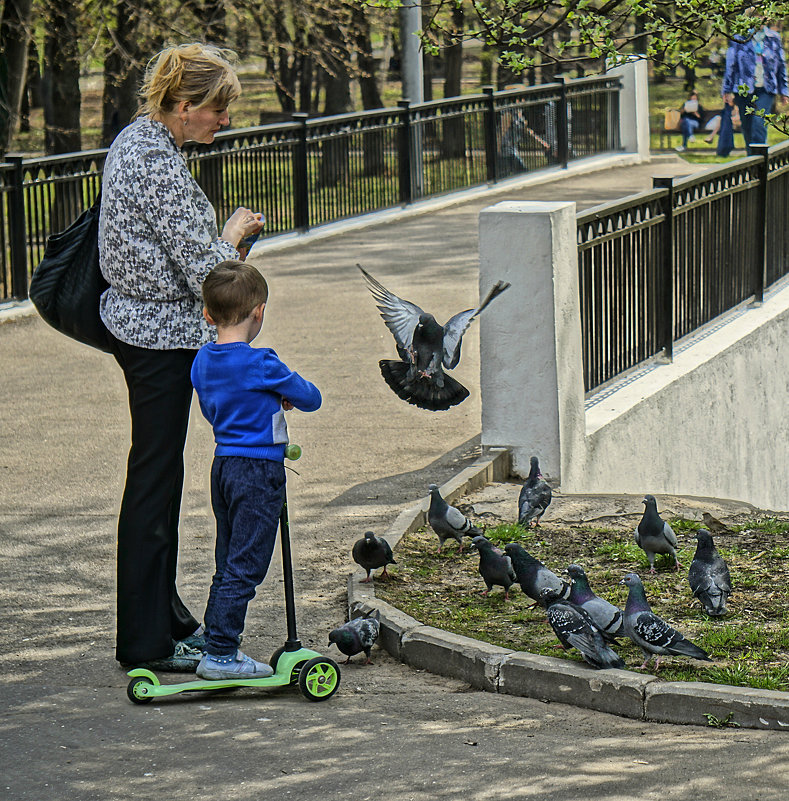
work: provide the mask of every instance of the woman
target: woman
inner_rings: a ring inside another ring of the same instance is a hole
[[[702,123],[704,115],[704,110],[699,101],[697,91],[692,91],[682,107],[680,118],[680,129],[682,136],[682,144],[675,149],[681,153],[687,149],[688,142],[694,140],[696,131],[698,130]]]
[[[190,369],[198,348],[212,337],[202,315],[201,284],[212,267],[226,259],[239,258],[238,241],[262,228],[261,214],[238,208],[218,235],[215,211],[189,172],[181,148],[187,140],[210,144],[222,126],[229,124],[228,105],[240,95],[240,83],[224,52],[208,45],[189,44],[165,49],[150,61],[141,93],[143,104],[135,120],[119,134],[109,150],[103,172],[99,240],[101,270],[111,286],[101,298],[101,316],[110,333],[112,351],[124,373],[128,391],[132,425],[132,440],[118,526],[116,659],[124,666],[144,666],[160,670],[193,671],[201,658],[202,628],[180,600],[175,585],[178,541],[178,523],[183,480],[183,456],[192,392]]]

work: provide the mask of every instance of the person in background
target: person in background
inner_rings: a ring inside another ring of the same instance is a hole
[[[789,91],[785,58],[780,34],[769,26],[769,20],[764,20],[762,24],[751,32],[747,37],[739,36],[732,41],[727,50],[721,93],[727,104],[735,103],[738,107],[741,126],[748,155],[752,155],[751,145],[767,143],[767,130],[764,119],[759,113],[768,113],[772,111],[776,96],[780,96],[782,104],[787,102]],[[751,14],[755,17],[758,12],[751,10]],[[739,94],[743,86],[746,94]]]
[[[680,116],[680,130],[682,134],[682,144],[675,149],[680,152],[686,151],[688,142],[695,139],[694,135],[701,125],[704,117],[704,110],[699,101],[697,92],[695,90],[690,92],[688,98],[683,105]]]
[[[202,315],[201,285],[211,269],[222,261],[239,257],[239,240],[261,229],[261,215],[240,207],[230,216],[219,235],[214,209],[190,173],[182,148],[187,141],[210,144],[222,126],[229,124],[228,105],[240,95],[240,82],[229,60],[233,54],[197,42],[166,48],[150,61],[141,92],[142,105],[135,120],[120,132],[107,153],[103,174],[99,234],[100,267],[110,286],[101,298],[100,315],[110,333],[110,345],[127,383],[131,422],[131,446],[118,524],[116,658],[123,667],[140,666],[161,670],[194,671],[203,653],[202,628],[180,599],[176,587],[179,516],[184,472],[183,457],[192,393],[190,371],[196,352],[213,337]]]

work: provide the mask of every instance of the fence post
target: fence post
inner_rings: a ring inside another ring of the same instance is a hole
[[[761,157],[757,206],[757,220],[758,232],[756,241],[754,271],[752,279],[754,302],[759,303],[763,302],[764,289],[766,281],[767,254],[767,217],[769,186],[769,146],[765,144],[753,144],[749,146],[753,154]]]
[[[665,359],[673,361],[674,316],[675,273],[674,266],[674,222],[673,215],[674,193],[674,177],[653,177],[653,188],[663,188],[667,190],[667,194],[661,201],[664,217],[661,234],[663,246],[662,280],[661,284],[663,292],[662,302],[660,306],[661,320],[661,336]]]
[[[562,168],[567,168],[569,159],[569,132],[567,106],[567,92],[564,76],[557,79],[560,85],[559,92],[559,99],[557,109],[557,154],[559,163]]]
[[[293,156],[293,177],[294,229],[305,233],[309,228],[309,182],[307,136],[307,122],[310,116],[305,113],[292,113],[291,118],[300,124],[297,134],[297,141],[294,147]]]
[[[484,129],[487,175],[487,182],[494,183],[498,180],[497,155],[497,132],[494,87],[490,86],[483,86],[482,90],[486,97],[484,121]]]
[[[410,100],[404,99],[397,102],[402,111],[402,122],[398,141],[399,157],[399,184],[400,202],[405,205],[413,202],[412,140]]]
[[[26,246],[26,223],[24,207],[23,174],[23,156],[8,154],[4,159],[13,165],[11,191],[9,195],[9,238],[11,266],[11,296],[17,300],[25,300],[28,296],[28,274]]]

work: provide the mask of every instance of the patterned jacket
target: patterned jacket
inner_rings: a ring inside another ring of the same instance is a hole
[[[196,349],[212,339],[212,331],[202,317],[201,285],[211,268],[222,261],[238,257],[238,251],[229,243],[219,239],[214,209],[190,173],[185,159],[166,125],[141,116],[121,132],[110,147],[104,166],[99,231],[100,269],[111,286],[101,298],[101,317],[108,328],[119,340],[135,346],[157,350],[182,348]]]
[[[749,92],[753,92],[757,57],[754,40],[745,41],[733,40],[727,49],[725,69],[722,85],[721,94],[737,94],[741,85],[747,86]],[[776,32],[768,29],[763,43],[764,89],[767,93],[785,95],[789,94],[786,63],[780,35]]]

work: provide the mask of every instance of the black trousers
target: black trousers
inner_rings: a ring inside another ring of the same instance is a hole
[[[132,428],[126,480],[118,523],[117,570],[117,616],[116,659],[123,663],[135,663],[168,656],[173,653],[173,641],[185,638],[196,630],[198,623],[179,598],[176,588],[179,516],[184,474],[183,458],[192,394],[190,371],[196,350],[155,350],[135,347],[111,337],[112,352],[123,370],[128,390]]]

